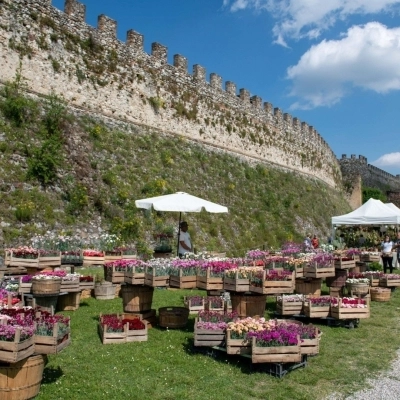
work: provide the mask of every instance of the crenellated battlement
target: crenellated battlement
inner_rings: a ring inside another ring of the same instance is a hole
[[[8,30],[0,28],[3,40],[0,46],[4,57],[0,64],[4,80],[13,78],[19,62],[15,55],[23,45],[28,51],[30,58],[22,55],[23,74],[29,79],[31,90],[46,94],[52,91],[62,94],[71,104],[97,110],[108,116],[161,129],[266,162],[318,178],[333,186],[340,183],[341,178],[338,160],[329,146],[313,126],[287,113],[244,88],[237,89],[236,83],[223,80],[222,76],[214,72],[210,73],[208,82],[206,69],[198,64],[192,65],[192,73],[188,72],[188,59],[182,54],[173,55],[173,65],[169,64],[168,48],[157,42],[151,43],[151,55],[144,51],[144,36],[132,29],[127,31],[125,43],[117,38],[117,21],[103,14],[98,16],[97,28],[86,24],[86,5],[75,0],[66,0],[63,12],[52,6],[51,0],[3,0],[5,12],[0,15],[1,26],[11,26]],[[163,106],[155,110],[150,100],[158,98]],[[29,30],[24,23],[23,18],[29,21]],[[10,41],[19,45],[12,47],[7,45]]]

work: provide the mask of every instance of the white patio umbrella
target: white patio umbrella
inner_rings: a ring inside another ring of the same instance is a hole
[[[182,212],[201,212],[203,209],[211,213],[228,213],[228,208],[226,207],[183,192],[177,192],[177,193],[144,199],[134,201],[137,208],[151,209],[152,208],[157,211],[179,212],[178,239],[177,251],[178,253],[179,245],[180,225]]]

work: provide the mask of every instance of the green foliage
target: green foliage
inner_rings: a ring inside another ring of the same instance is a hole
[[[160,112],[158,111],[162,108],[165,108],[165,100],[164,100],[160,97],[156,96],[158,97],[151,97],[148,99],[151,105],[155,111],[156,112]]]
[[[86,187],[80,183],[76,183],[67,191],[66,198],[68,203],[66,207],[67,212],[71,215],[76,215],[83,211],[87,207],[89,203],[89,199]]]
[[[62,134],[62,129],[67,119],[67,113],[66,104],[64,100],[56,94],[52,93],[44,99],[46,99],[44,107],[46,112],[43,121],[45,127],[48,135],[48,137],[52,137],[61,138]]]
[[[0,101],[0,108],[4,116],[15,124],[15,126],[19,127],[34,120],[38,112],[36,103],[24,95],[23,90],[27,87],[21,72],[21,64],[16,73],[14,81],[6,83],[6,84],[0,94],[4,97],[4,100]]]
[[[169,187],[167,182],[163,179],[159,178],[149,182],[143,186],[141,192],[149,197],[151,197],[172,193],[171,189]]]
[[[47,185],[55,182],[57,178],[57,169],[61,163],[60,156],[60,144],[50,139],[45,141],[42,146],[38,147],[35,146],[27,150],[28,159],[27,160],[28,164],[27,177],[29,179],[36,179],[43,185]]]
[[[380,200],[385,203],[386,201],[387,203],[387,197],[380,189],[376,188],[367,187],[363,187],[362,190],[362,200],[364,204],[367,201],[371,198],[375,199]]]
[[[16,219],[20,222],[27,222],[31,220],[33,216],[33,212],[35,208],[35,206],[33,202],[29,201],[25,201],[17,205],[16,209],[15,210],[15,215]]]

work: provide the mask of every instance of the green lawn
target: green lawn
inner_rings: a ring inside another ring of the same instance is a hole
[[[335,391],[349,393],[365,386],[366,378],[388,367],[400,345],[398,309],[400,309],[400,291],[395,291],[389,303],[372,303],[371,318],[361,322],[358,328],[352,330],[341,327],[319,326],[323,333],[319,356],[310,357],[307,366],[291,372],[282,379],[272,377],[265,373],[262,366],[252,366],[249,359],[233,356],[211,349],[197,352],[193,346],[193,331],[194,317],[190,318],[186,330],[168,330],[156,327],[149,330],[148,342],[102,345],[97,330],[99,313],[122,312],[122,299],[100,301],[93,298],[83,300],[78,311],[64,312],[71,316],[72,344],[57,355],[49,357],[38,399],[199,399],[321,399]],[[204,291],[155,289],[153,308],[183,305],[183,296],[190,294],[204,294]],[[266,316],[272,314],[275,307],[272,296],[268,301]]]

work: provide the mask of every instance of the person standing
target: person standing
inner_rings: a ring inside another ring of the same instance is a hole
[[[312,235],[308,234],[307,235],[303,243],[304,245],[305,251],[310,251],[312,248],[311,238],[310,236]]]
[[[397,249],[397,266],[399,266],[400,264],[400,231],[398,231],[397,236],[397,238],[394,245],[392,249],[393,250]]]
[[[382,255],[384,273],[387,273],[388,266],[391,274],[393,271],[393,257],[392,252],[394,245],[394,244],[390,239],[389,235],[385,235],[384,241],[381,243]]]
[[[179,257],[184,257],[185,254],[193,251],[193,249],[190,235],[188,231],[188,224],[186,221],[182,221],[180,224],[179,244],[179,248],[178,253]]]
[[[314,249],[318,248],[319,246],[319,240],[316,235],[314,235],[312,241],[311,239],[311,244]]]

